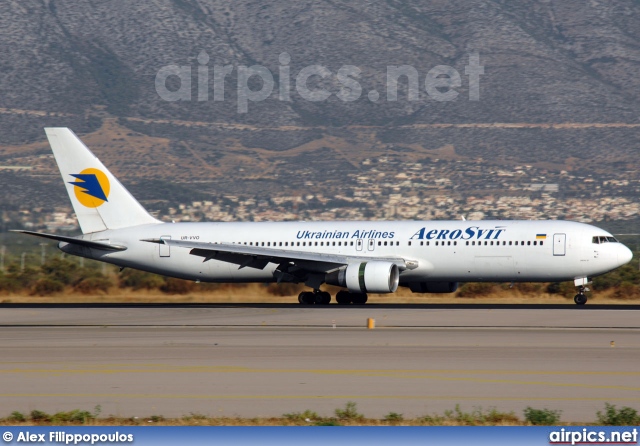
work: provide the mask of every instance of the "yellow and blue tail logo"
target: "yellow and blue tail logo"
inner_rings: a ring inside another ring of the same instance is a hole
[[[107,202],[110,191],[110,184],[107,175],[100,170],[93,168],[88,168],[77,174],[70,175],[78,180],[70,183],[74,186],[74,192],[76,197],[81,204],[90,208],[96,208]]]

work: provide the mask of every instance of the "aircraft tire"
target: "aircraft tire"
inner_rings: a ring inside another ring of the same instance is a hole
[[[323,305],[327,305],[331,302],[331,297],[330,293],[326,292],[317,292],[315,296],[315,303],[318,304]]]
[[[305,305],[310,305],[315,303],[315,297],[314,293],[308,292],[301,292],[298,297],[298,300],[300,304]]]
[[[574,302],[578,305],[585,305],[587,302],[587,296],[581,293],[579,294],[577,294],[574,298]]]
[[[353,304],[358,305],[363,305],[367,303],[368,297],[366,293],[360,293],[356,294],[352,294],[352,300]]]
[[[335,298],[337,303],[340,305],[347,305],[352,303],[352,294],[347,291],[342,290],[337,293]]]

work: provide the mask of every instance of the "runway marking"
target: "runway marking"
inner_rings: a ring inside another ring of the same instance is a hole
[[[509,378],[483,378],[476,375],[515,375],[524,376],[528,375],[539,376],[569,376],[573,379],[577,376],[640,376],[640,372],[605,372],[583,371],[520,371],[486,370],[473,371],[459,370],[379,370],[301,369],[260,369],[232,366],[190,366],[186,367],[148,364],[145,368],[125,368],[110,368],[98,367],[94,369],[55,368],[49,369],[39,369],[19,368],[0,370],[0,374],[44,374],[52,376],[60,376],[74,374],[88,374],[92,375],[105,374],[144,373],[255,373],[276,374],[289,373],[329,375],[344,375],[409,379],[419,379],[437,381],[452,381],[493,384],[514,384],[519,385],[576,388],[603,389],[629,391],[640,391],[640,387],[636,387],[606,384],[590,384],[586,383],[521,380]]]
[[[175,366],[163,364],[141,364],[133,365],[130,369],[128,364],[111,364],[89,368],[72,368],[68,362],[58,362],[64,367],[43,369],[25,368],[0,369],[0,374],[5,373],[86,373],[95,374],[104,373],[108,374],[121,373],[301,373],[382,376],[404,375],[441,375],[446,374],[471,375],[529,375],[606,376],[640,376],[640,371],[592,371],[576,370],[562,371],[540,370],[535,371],[519,370],[482,369],[478,370],[441,369],[267,369],[238,366]],[[0,362],[0,366],[5,365],[28,364],[56,364],[56,362]]]
[[[214,395],[192,394],[120,394],[98,393],[9,393],[0,395],[1,398],[17,397],[21,398],[28,397],[41,398],[45,397],[60,398],[76,397],[99,398],[146,399],[183,399],[206,400],[288,400],[307,399],[326,400],[333,399],[388,400],[392,399],[405,400],[453,400],[476,401],[596,401],[639,402],[640,397],[529,397],[525,396],[521,397],[472,396],[446,395],[437,396],[415,395]]]

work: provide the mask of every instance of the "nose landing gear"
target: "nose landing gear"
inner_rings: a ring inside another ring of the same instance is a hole
[[[574,302],[578,305],[582,305],[586,304],[587,300],[588,300],[585,291],[589,291],[589,289],[583,286],[580,286],[578,290],[579,290],[578,294],[574,297]]]

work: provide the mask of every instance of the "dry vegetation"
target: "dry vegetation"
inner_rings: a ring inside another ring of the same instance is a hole
[[[93,262],[84,267],[77,259],[55,257],[40,266],[28,265],[23,269],[18,263],[10,263],[4,272],[0,272],[0,303],[170,303],[297,303],[297,295],[307,288],[302,284],[227,284],[199,283],[166,277],[131,269],[118,272],[117,268]],[[394,294],[370,294],[368,303],[373,304],[398,303],[415,304],[474,303],[497,304],[562,304],[573,303],[572,299],[576,292],[572,282],[557,283],[463,283],[455,294],[415,294],[403,286]],[[628,264],[596,279],[588,296],[592,304],[626,304],[640,300],[640,272],[633,264]],[[323,286],[334,296],[339,289],[331,286]]]
[[[170,303],[216,304],[251,303],[297,303],[297,294],[306,288],[302,285],[250,284],[245,285],[233,284],[194,284],[186,294],[170,294],[156,290],[121,288],[114,285],[106,292],[83,293],[69,289],[47,295],[35,295],[29,292],[7,293],[0,294],[0,303],[37,303],[46,304],[57,303],[61,304],[84,303],[134,303],[147,304]],[[512,289],[495,285],[490,293],[474,296],[470,296],[461,291],[451,294],[415,294],[401,287],[394,295],[371,294],[367,304],[533,304],[547,305],[552,304],[573,304],[572,297],[543,292],[525,291],[520,290],[517,283]],[[606,290],[590,295],[589,304],[623,305],[640,301],[640,297],[621,299],[616,296],[616,290]],[[337,290],[332,287],[325,287],[334,295]]]
[[[521,419],[513,412],[501,412],[494,408],[485,409],[477,407],[467,413],[457,404],[453,410],[447,410],[440,414],[434,413],[406,420],[402,413],[390,412],[381,419],[369,418],[358,411],[356,402],[350,401],[343,407],[334,409],[334,416],[324,417],[311,410],[300,412],[286,413],[279,417],[261,418],[211,417],[197,413],[191,413],[180,418],[166,418],[161,415],[153,415],[146,417],[100,417],[101,407],[97,405],[93,411],[75,410],[50,414],[34,409],[28,415],[15,411],[9,416],[0,420],[3,425],[37,426],[62,425],[134,426],[151,425],[174,426],[400,426],[482,426],[549,425],[570,424],[561,422],[562,411],[527,407]],[[596,422],[579,422],[579,426],[589,424],[610,426],[639,425],[640,417],[635,409],[626,406],[620,408],[605,402],[604,411],[596,411]]]

